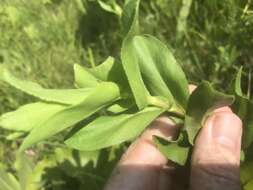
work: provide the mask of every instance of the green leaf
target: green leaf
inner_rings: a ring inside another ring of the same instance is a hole
[[[239,116],[243,123],[244,128],[243,132],[242,141],[242,148],[245,149],[249,147],[253,141],[253,119],[252,115],[253,111],[253,103],[248,97],[244,95],[241,89],[241,77],[242,69],[241,67],[236,76],[236,77],[234,89],[236,95],[235,96],[235,101],[232,106],[232,108],[233,112],[237,114]]]
[[[81,89],[64,89],[60,90],[52,89],[46,89],[42,88],[39,84],[32,82],[19,79],[13,76],[5,69],[4,69],[2,73],[1,79],[3,80],[12,86],[28,94],[36,97],[42,100],[44,100],[50,102],[54,102],[64,104],[68,104],[70,105],[79,103],[83,100],[84,100],[86,96],[90,93],[92,89],[91,88]]]
[[[133,100],[131,99],[123,99],[125,100],[120,100],[114,103],[114,104],[107,108],[107,111],[111,112],[116,114],[121,113],[130,109],[131,107],[132,109],[135,105]]]
[[[102,81],[108,81],[117,83],[124,91],[128,91],[129,87],[126,76],[123,69],[122,64],[116,61],[115,60],[113,57],[108,57],[103,63],[93,68],[90,68],[87,70],[97,78]]]
[[[175,59],[173,55],[166,46],[159,40],[149,35],[144,35],[142,36],[135,36],[133,41],[134,41],[135,50],[137,55],[139,59],[139,63],[142,75],[143,75],[144,81],[146,85],[150,91],[151,95],[159,96],[163,96],[168,98],[172,98],[170,94],[172,94],[174,98],[181,106],[185,108],[186,106],[189,94],[188,89],[188,83],[185,75],[180,66]]]
[[[115,145],[134,138],[140,134],[151,122],[161,114],[164,110],[157,108],[151,107],[143,110],[137,113],[133,114],[123,114],[116,116],[103,116],[95,120],[79,131],[66,141],[64,142],[69,146],[81,150],[90,151],[99,149]]]
[[[108,105],[119,98],[120,94],[118,86],[116,84],[108,82],[98,84],[98,87],[84,99],[84,101],[79,104],[69,107],[57,113],[52,116],[46,121],[42,123],[35,127],[24,141],[20,149],[22,151],[36,143],[40,141],[48,138],[77,123],[90,116],[104,107]]]
[[[141,109],[145,108],[148,104],[148,98],[149,94],[142,79],[140,68],[138,63],[139,59],[136,54],[134,47],[132,45],[132,39],[130,38],[126,38],[123,43],[121,53],[121,57],[123,66],[133,94],[137,105],[139,109]]]
[[[141,36],[136,36],[125,39],[123,43],[122,54],[122,62],[138,107],[141,109],[146,106],[147,102],[148,90],[152,96],[161,96],[165,97],[172,103],[174,103],[174,99],[183,108],[187,107],[186,106],[189,94],[188,89],[188,83],[184,74],[180,66],[176,61],[172,54],[169,50],[162,42],[151,36],[147,35],[143,35]]]
[[[110,77],[110,73],[111,73],[113,68],[114,68],[115,63],[116,63],[114,58],[109,56],[104,62],[97,66],[92,68],[87,68],[87,71],[90,73],[98,79],[102,81],[108,81],[111,76]]]
[[[29,157],[23,154],[19,154],[15,163],[15,167],[17,171],[19,181],[22,188],[22,189],[26,190],[30,184],[31,183],[30,179],[32,175],[33,171],[34,165]]]
[[[5,171],[1,169],[0,170],[0,190],[21,190],[20,184],[19,184],[17,180],[12,174]]]
[[[156,136],[154,136],[154,141],[157,147],[160,151],[162,153],[166,156],[166,158],[178,164],[183,166],[186,163],[188,156],[190,148],[182,145],[180,144],[182,140],[181,137],[176,141],[169,141],[163,138]]]
[[[241,82],[242,70],[244,68],[241,67],[238,72],[235,79],[235,88],[234,86],[235,90],[235,93],[239,96],[243,96],[243,94],[241,86]]]
[[[86,68],[79,65],[75,65],[75,79],[77,86],[82,87],[95,87],[99,82],[108,81],[117,83],[121,88],[124,92],[129,92],[129,86],[121,63],[114,61],[116,60],[112,57],[108,57],[104,62],[99,65],[92,68]]]
[[[49,119],[51,116],[60,111],[66,109],[66,106],[54,104],[45,103],[41,102],[36,102],[38,103],[33,103],[22,106],[15,111],[3,114],[0,118],[0,127],[4,128],[5,129],[19,131],[29,131],[31,130],[40,123],[45,121]]]
[[[43,185],[45,185],[44,179],[42,177],[45,173],[45,169],[51,167],[56,167],[57,163],[58,163],[55,158],[55,153],[54,158],[50,158],[48,155],[42,159],[42,160],[35,163],[33,159],[25,154],[18,154],[14,165],[17,172],[17,177],[18,175],[19,182],[22,188],[22,190],[39,190],[43,189]],[[64,154],[65,157],[61,158],[63,159],[67,156],[65,155]]]
[[[139,23],[138,19],[139,13],[139,8],[140,0],[126,0],[123,8],[123,12],[121,20],[122,27],[123,33],[124,36],[137,34],[139,31]]]
[[[17,139],[23,136],[24,134],[24,132],[21,132],[17,131],[19,132],[14,132],[10,134],[9,133],[6,137],[6,140],[12,141]]]
[[[88,72],[87,69],[77,64],[75,64],[74,67],[75,82],[78,87],[83,88],[96,87],[94,86],[98,85],[98,79]]]
[[[119,16],[121,16],[122,12],[122,10],[120,6],[114,1],[116,0],[110,0],[110,1],[106,3],[101,0],[98,0],[98,2],[102,9],[103,8],[105,11],[113,13]]]
[[[203,81],[197,88],[190,96],[187,108],[185,119],[185,128],[187,132],[189,138],[189,142],[194,145],[194,141],[195,137],[200,129],[203,125],[206,118],[214,109],[225,106],[231,105],[234,101],[234,96],[224,94],[213,89],[209,82]]]

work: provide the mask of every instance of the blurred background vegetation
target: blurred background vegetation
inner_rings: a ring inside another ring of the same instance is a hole
[[[5,64],[18,76],[35,81],[49,88],[64,88],[73,86],[73,76],[72,65],[76,63],[86,65],[99,64],[109,55],[119,58],[122,38],[120,20],[124,0],[0,0],[0,64]],[[205,79],[211,81],[217,88],[224,90],[228,87],[233,75],[241,65],[244,69],[245,89],[250,96],[252,91],[251,84],[251,74],[253,67],[253,1],[247,0],[142,0],[140,11],[140,22],[142,33],[148,33],[154,35],[166,43],[174,53],[186,73],[189,80],[195,83]],[[86,153],[68,149],[61,144],[55,143],[55,139],[32,150],[28,151],[26,157],[16,155],[16,151],[22,137],[7,131],[0,131],[0,178],[10,182],[13,186],[12,190],[34,190],[43,189],[48,190],[83,189],[100,190],[125,147],[116,147],[98,152]],[[0,114],[12,110],[25,103],[33,101],[32,97],[27,96],[4,84],[0,83]],[[0,190],[7,189],[0,185]],[[58,135],[56,139],[62,139]]]

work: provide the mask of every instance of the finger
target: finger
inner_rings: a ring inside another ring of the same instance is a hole
[[[167,189],[170,184],[168,174],[171,168],[165,167],[167,163],[167,159],[160,153],[154,145],[152,141],[152,136],[155,135],[167,138],[168,139],[172,139],[176,137],[178,132],[178,127],[174,125],[172,121],[164,116],[159,118],[152,124],[150,128],[145,131],[141,137],[134,142],[123,156],[115,170],[105,189],[108,190],[139,190],[143,189],[148,190],[158,190]]]
[[[191,176],[190,182],[192,190],[198,190],[202,189],[209,190],[224,190],[222,189],[239,190],[240,188],[239,175],[240,153],[241,144],[242,126],[241,120],[234,114],[232,112],[228,107],[224,107],[224,108],[216,110],[214,114],[206,121],[205,125],[200,132],[196,140],[192,157]]]

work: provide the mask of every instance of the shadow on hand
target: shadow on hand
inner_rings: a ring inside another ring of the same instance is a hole
[[[149,165],[148,166],[138,165],[125,165],[121,166],[114,170],[111,177],[106,186],[104,190],[114,190],[118,189],[123,190],[190,190],[223,190],[227,189],[232,190],[241,190],[240,183],[239,168],[231,165],[194,165],[190,170],[189,163],[187,166],[183,167],[170,163],[166,166],[161,168],[161,167]]]

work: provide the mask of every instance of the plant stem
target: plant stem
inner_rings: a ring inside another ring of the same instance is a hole
[[[171,107],[171,105],[167,102],[163,101],[161,98],[152,96],[150,96],[149,95],[148,100],[149,105],[152,105],[160,108],[167,109]]]
[[[162,98],[151,96],[149,96],[148,99],[149,105],[155,106],[163,109],[166,109],[168,113],[172,113],[173,114],[177,117],[182,118],[184,118],[185,114],[185,110],[179,105],[177,103],[173,103],[168,101],[163,100]]]
[[[88,54],[91,65],[92,68],[96,67],[96,65],[94,59],[93,53],[91,48],[89,46],[88,48]]]

